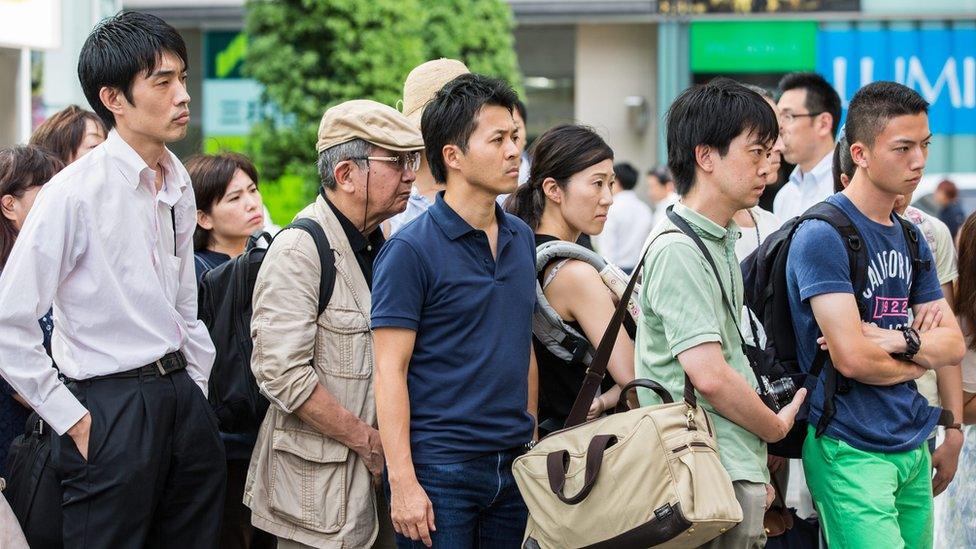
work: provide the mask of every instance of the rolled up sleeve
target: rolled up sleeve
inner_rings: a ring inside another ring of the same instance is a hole
[[[255,285],[251,329],[253,348],[251,367],[261,392],[276,406],[287,413],[293,413],[310,397],[318,381],[312,362],[314,354],[319,286],[321,268],[314,242],[309,234],[299,230],[287,230],[279,234],[264,259]]]

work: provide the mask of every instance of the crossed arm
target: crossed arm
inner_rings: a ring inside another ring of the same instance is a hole
[[[902,331],[885,329],[861,322],[854,295],[847,293],[827,293],[809,298],[812,310],[823,335],[821,346],[829,348],[834,367],[843,375],[866,384],[888,386],[916,379],[926,370],[959,363],[965,351],[962,337],[955,319],[945,299],[914,306],[915,326],[920,331],[921,341],[920,349],[911,362],[894,358],[892,354],[903,353],[908,349]]]

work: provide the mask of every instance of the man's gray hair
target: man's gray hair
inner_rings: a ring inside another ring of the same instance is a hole
[[[329,190],[334,190],[337,184],[334,175],[336,165],[346,160],[365,157],[371,154],[373,146],[364,140],[356,138],[350,141],[333,146],[321,152],[318,157],[317,165],[322,185]],[[354,160],[357,164],[365,169],[365,160]]]

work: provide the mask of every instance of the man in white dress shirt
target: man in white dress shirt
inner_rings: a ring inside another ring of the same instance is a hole
[[[784,222],[803,213],[811,206],[825,199],[833,193],[832,158],[841,112],[841,99],[834,89],[821,75],[814,73],[789,73],[779,83],[781,94],[778,104],[780,129],[784,147],[783,155],[786,161],[796,165],[787,183],[778,191],[773,204],[773,213]]]
[[[639,258],[643,243],[653,227],[653,215],[649,206],[638,198],[634,190],[638,177],[638,172],[631,164],[625,162],[614,165],[615,181],[613,188],[613,203],[610,207],[607,220],[603,230],[595,239],[596,248],[602,256],[628,273],[632,272]]]
[[[679,197],[675,190],[675,185],[672,176],[667,167],[662,165],[651,169],[647,172],[646,179],[648,190],[648,197],[650,200],[653,218],[652,223],[652,227],[657,225],[662,219],[666,219],[666,209],[678,201]]]
[[[197,319],[197,295],[191,242],[197,210],[187,171],[165,145],[184,137],[189,119],[185,43],[176,31],[158,17],[126,11],[97,25],[80,52],[78,72],[87,99],[111,132],[104,143],[55,176],[39,196],[16,242],[0,284],[0,373],[60,436],[52,436],[52,457],[61,477],[64,547],[216,547],[226,476],[223,447],[206,393],[215,351],[205,327]],[[42,336],[36,321],[53,304],[55,323],[52,348],[63,381],[41,346]]]

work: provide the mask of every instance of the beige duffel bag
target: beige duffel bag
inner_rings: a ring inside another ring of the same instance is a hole
[[[731,480],[720,461],[713,426],[706,411],[698,406],[692,381],[685,375],[684,401],[675,403],[667,390],[653,380],[639,379],[628,384],[621,394],[617,413],[583,423],[604,373],[627,303],[622,301],[604,335],[564,428],[543,438],[535,447],[514,461],[513,474],[530,513],[522,549],[699,547],[742,521],[742,512],[734,494]],[[665,403],[624,411],[627,393],[638,386],[653,390]],[[639,269],[633,275],[624,295],[630,295]]]

